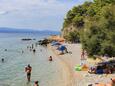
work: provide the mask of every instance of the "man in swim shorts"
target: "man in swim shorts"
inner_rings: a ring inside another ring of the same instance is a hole
[[[30,81],[32,68],[30,65],[29,63],[27,67],[25,67],[25,71],[27,74],[27,79],[29,83]]]

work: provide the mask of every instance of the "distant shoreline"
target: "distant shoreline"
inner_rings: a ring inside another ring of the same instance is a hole
[[[4,28],[0,27],[0,33],[43,33],[47,34],[45,33],[53,35],[52,34],[58,35],[59,33],[60,35],[60,31],[46,30],[41,30],[27,29],[22,29],[10,28],[6,28],[2,27]]]

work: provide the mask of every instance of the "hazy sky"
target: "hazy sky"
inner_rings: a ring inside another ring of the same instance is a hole
[[[89,0],[0,0],[0,27],[5,27],[25,29],[30,29],[47,30],[45,29],[50,30],[59,30],[61,29],[64,17],[69,9],[70,9],[75,5],[77,5],[83,3],[85,1],[91,1]]]

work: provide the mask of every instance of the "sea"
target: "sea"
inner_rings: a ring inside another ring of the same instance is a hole
[[[33,86],[35,80],[39,81],[39,86],[64,86],[63,83],[64,82],[62,78],[62,74],[60,70],[62,70],[63,69],[59,66],[58,61],[49,62],[48,59],[48,58],[50,55],[50,51],[45,47],[38,45],[36,47],[34,46],[36,50],[36,53],[34,53],[27,48],[27,46],[30,46],[35,43],[41,39],[48,37],[48,36],[52,34],[33,33],[16,33],[12,32],[14,33],[0,33],[0,86]],[[29,64],[32,66],[32,72],[31,81],[29,82],[27,82],[25,70],[24,71],[25,67]],[[27,41],[24,41],[20,40],[23,38],[31,38],[36,40]],[[4,62],[1,61],[2,58],[4,58]]]

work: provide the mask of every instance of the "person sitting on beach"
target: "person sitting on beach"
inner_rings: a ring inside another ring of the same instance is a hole
[[[109,68],[106,68],[102,70],[105,72],[103,73],[107,74],[111,74],[112,73],[110,69]]]
[[[49,58],[49,61],[52,61],[53,60],[51,55]]]
[[[96,72],[96,67],[90,67],[89,71],[88,72],[88,73],[93,74],[97,73]]]
[[[106,64],[103,69],[104,73],[107,74],[111,74],[112,72],[111,67],[110,66]]]
[[[34,86],[39,86],[38,83],[38,81],[35,81],[34,84]]]
[[[27,74],[27,79],[29,83],[30,81],[32,68],[30,65],[29,63],[27,67],[25,67],[25,71]]]

